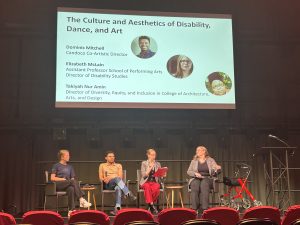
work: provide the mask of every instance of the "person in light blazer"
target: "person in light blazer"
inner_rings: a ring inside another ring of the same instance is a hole
[[[159,178],[153,176],[156,171],[160,168],[161,168],[161,164],[157,161],[156,160],[156,151],[153,149],[148,149],[147,152],[147,160],[142,162],[141,167],[141,175],[142,177],[140,181],[140,185],[144,192],[145,201],[148,205],[150,210],[153,214],[157,214],[157,210],[154,205],[154,202],[156,202],[159,196],[160,192],[160,187]]]
[[[192,178],[188,181],[191,189],[191,198],[192,208],[200,213],[207,209],[209,205],[209,193],[211,188],[213,184],[211,177],[221,170],[221,166],[219,166],[213,158],[209,156],[208,150],[203,146],[198,146],[196,149],[196,154],[191,162],[187,172],[187,174]]]

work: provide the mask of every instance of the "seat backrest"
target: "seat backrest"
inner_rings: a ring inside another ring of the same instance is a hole
[[[197,213],[196,215],[196,211],[188,208],[168,208],[170,209],[165,209],[161,211],[158,215],[158,221],[160,224],[161,225],[179,225],[186,221],[196,219]]]
[[[73,211],[70,216],[69,223],[73,223],[86,222],[99,224],[104,225],[109,225],[110,223],[110,219],[108,215],[101,211],[95,210],[81,210],[77,211]]]
[[[281,224],[280,213],[279,209],[275,207],[269,206],[255,206],[257,207],[253,207],[246,210],[244,215],[243,218],[243,219],[256,218],[262,219],[266,218],[271,220],[275,222],[279,225]]]
[[[154,221],[131,221],[133,222],[129,222],[124,225],[159,225],[159,223]]]
[[[207,219],[196,219],[194,220],[190,220],[183,223],[180,225],[219,225],[221,224],[216,221]]]
[[[293,222],[298,219],[300,219],[300,205],[293,205],[295,206],[290,206],[285,213],[285,214],[282,220],[282,225],[289,225]]]
[[[142,177],[141,170],[138,169],[137,172],[137,189],[139,192],[140,188],[140,181]]]
[[[202,218],[205,219],[209,219],[214,220],[218,222],[222,225],[228,225],[237,224],[239,221],[239,214],[237,210],[231,208],[225,207],[214,207],[216,208],[211,208],[204,211],[202,215]]]
[[[244,219],[238,222],[237,225],[281,225],[269,219],[265,218],[250,218],[248,219]]]
[[[113,224],[116,225],[124,225],[127,223],[134,221],[154,221],[153,215],[148,211],[144,209],[136,208],[125,208],[127,209],[123,209],[119,210],[116,216]]]
[[[69,225],[100,225],[102,224],[88,222],[79,222],[75,223],[69,223]]]
[[[45,183],[49,183],[49,173],[46,169],[45,172]]]
[[[9,225],[16,224],[15,218],[11,215],[7,213],[0,212],[0,225]]]
[[[45,225],[45,221],[47,221],[47,225],[63,225],[64,223],[64,221],[60,214],[57,213],[52,211],[29,211],[24,214],[23,217],[22,223],[25,224],[41,225]]]

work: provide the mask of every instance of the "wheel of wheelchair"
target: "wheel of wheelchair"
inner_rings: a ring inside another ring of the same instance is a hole
[[[240,204],[237,202],[233,200],[231,200],[229,204],[229,207],[234,209],[238,211],[239,211],[240,207]]]
[[[242,201],[242,207],[245,209],[247,209],[251,207],[251,201],[249,199],[243,198]]]
[[[220,196],[220,200],[219,203],[220,201],[220,206],[224,206],[228,207],[229,205],[229,204],[228,200],[224,199],[224,197],[222,196]]]
[[[255,199],[253,203],[255,207],[256,206],[262,206],[263,205],[261,201],[256,200]]]

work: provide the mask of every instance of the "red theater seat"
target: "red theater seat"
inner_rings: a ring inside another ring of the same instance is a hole
[[[248,219],[244,219],[237,223],[239,224],[236,225],[278,225],[277,223],[269,219],[265,218],[250,218]]]
[[[73,211],[70,216],[69,223],[87,222],[99,224],[104,225],[110,225],[110,219],[108,215],[101,211],[93,210],[80,210],[76,211]]]
[[[239,214],[237,210],[231,208],[225,207],[214,207],[216,208],[212,208],[205,210],[202,216],[203,219],[207,219],[214,220],[218,222],[222,225],[233,225],[238,223],[239,221]]]
[[[293,205],[295,206],[290,206],[285,213],[285,214],[282,220],[282,225],[289,225],[293,222],[298,219],[300,219],[300,205]]]
[[[180,225],[219,225],[221,224],[213,220],[203,219],[196,219],[194,220],[190,220],[183,223]]]
[[[153,221],[154,219],[152,214],[148,211],[144,209],[134,208],[129,208],[125,209],[121,209],[120,212],[119,210],[116,216],[113,224],[116,225],[124,225],[127,223],[134,221]]]
[[[124,225],[161,225],[157,222],[153,221],[135,221],[127,223]]]
[[[9,225],[16,224],[16,222],[13,216],[9,214],[0,212],[0,225]]]
[[[168,208],[170,209],[165,209],[161,211],[158,215],[158,221],[160,224],[161,225],[179,225],[189,220],[193,220],[196,219],[197,214],[196,214],[195,210],[190,209],[186,208]]]
[[[52,211],[29,211],[23,215],[23,219],[22,222],[23,224],[42,225],[63,225],[64,223],[64,221],[60,214],[57,213]]]
[[[258,206],[256,207],[250,208],[247,210],[245,212],[243,219],[255,218],[264,219],[269,219],[275,222],[279,225],[281,224],[280,213],[279,209],[275,207],[269,206]]]

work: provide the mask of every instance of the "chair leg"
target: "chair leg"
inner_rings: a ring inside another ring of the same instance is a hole
[[[47,196],[45,194],[44,203],[44,210],[46,210],[46,206]]]
[[[137,191],[137,197],[136,202],[137,208],[140,208],[140,193],[141,192]]]
[[[103,212],[104,210],[104,195],[102,191],[101,200],[101,208]]]
[[[165,191],[163,189],[162,194],[162,198],[163,196],[162,200],[163,210],[165,207]]]
[[[180,189],[178,193],[179,193],[180,202],[182,207],[183,208],[184,208],[182,196],[181,191]]]
[[[97,210],[97,206],[95,197],[95,193],[93,192],[92,191],[94,204],[94,209]]]
[[[58,214],[58,205],[59,207],[58,203],[58,200],[59,198],[57,194],[56,197],[56,211]]]

